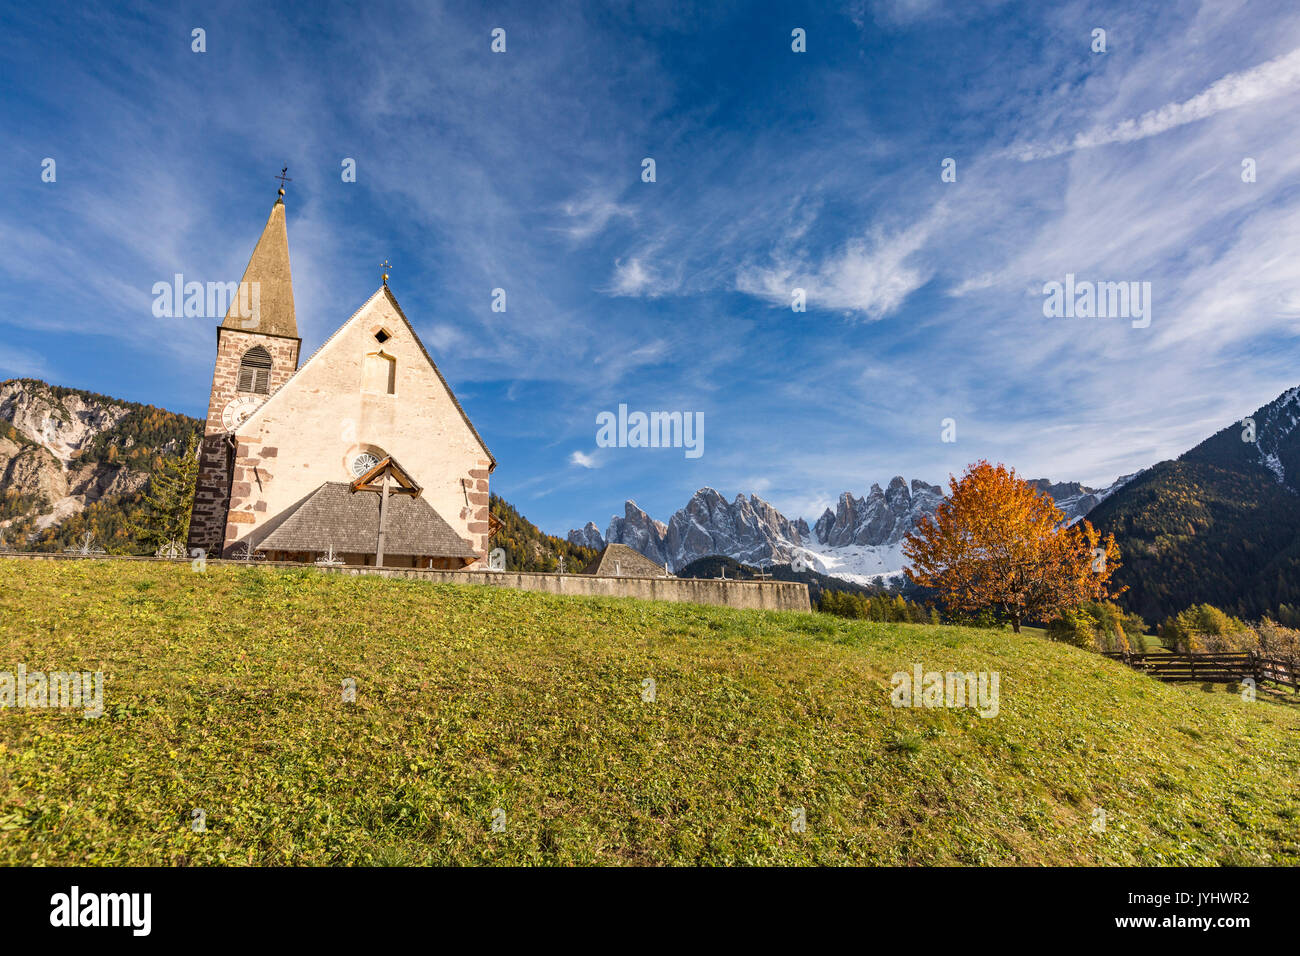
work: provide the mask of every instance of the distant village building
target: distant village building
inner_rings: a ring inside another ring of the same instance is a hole
[[[261,552],[268,559],[312,562],[327,554],[348,564],[412,568],[459,569],[486,561],[490,531],[489,476],[497,464],[384,281],[378,290],[301,365],[289,258],[283,188],[243,275],[243,283],[259,283],[260,314],[241,313],[238,295],[217,332],[217,351],[188,545],[214,555]]]

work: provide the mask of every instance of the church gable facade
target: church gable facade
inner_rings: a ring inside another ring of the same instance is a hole
[[[267,558],[308,562],[329,555],[348,564],[455,569],[485,561],[489,535],[489,476],[496,463],[396,301],[386,282],[299,368],[296,329],[284,321],[285,288],[275,289],[270,299],[280,303],[281,315],[263,316],[258,325],[272,331],[222,326],[218,331],[218,354],[191,530],[191,545],[225,556],[261,551]],[[287,241],[282,272],[288,282]]]

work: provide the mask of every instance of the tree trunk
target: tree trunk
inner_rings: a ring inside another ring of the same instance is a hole
[[[1011,620],[1013,629],[1013,633],[1018,634],[1021,632],[1021,620],[1019,616],[1012,616]]]

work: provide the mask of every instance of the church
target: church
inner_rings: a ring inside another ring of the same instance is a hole
[[[256,313],[242,312],[237,295],[217,331],[216,357],[187,546],[217,557],[258,556],[271,560],[450,570],[484,566],[493,519],[489,513],[489,477],[497,463],[388,287],[387,280],[305,361],[301,360],[291,275],[283,187],[245,269],[240,289],[258,288]]]

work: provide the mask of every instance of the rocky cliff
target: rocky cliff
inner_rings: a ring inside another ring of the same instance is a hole
[[[80,390],[57,387],[31,378],[0,381],[0,531],[11,548],[29,544],[94,503],[116,499],[126,502],[135,499],[144,488],[157,455],[174,453],[201,423],[189,417]]]

